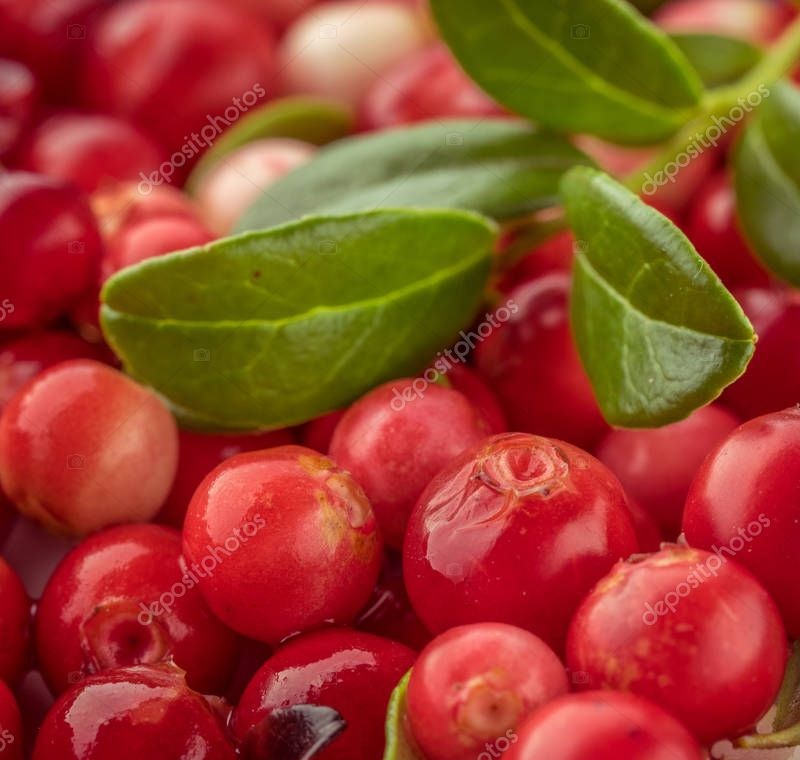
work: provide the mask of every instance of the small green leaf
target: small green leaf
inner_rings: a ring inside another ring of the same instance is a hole
[[[795,286],[800,286],[800,90],[787,83],[779,83],[773,87],[754,119],[747,127],[736,152],[734,163],[738,214],[744,233],[755,251],[771,271]]]
[[[562,184],[568,217],[578,242],[571,304],[573,329],[579,351],[604,415],[611,424],[630,427],[654,427],[674,422],[717,397],[723,388],[742,374],[754,350],[755,335],[742,310],[677,226],[604,173],[578,167],[567,174]]]
[[[254,140],[277,137],[293,138],[317,145],[323,145],[344,137],[353,130],[353,120],[351,112],[338,103],[315,97],[297,96],[273,101],[247,114],[216,140],[212,147],[205,153],[192,172],[185,187],[190,193],[196,188],[200,178],[223,158],[238,148]]]
[[[296,424],[345,406],[380,382],[418,372],[475,315],[487,280],[496,228],[489,220],[469,212],[446,210],[387,210],[350,216],[310,218],[280,227],[217,241],[206,246],[148,260],[112,276],[103,289],[101,319],[106,338],[129,372],[164,395],[187,424],[205,428],[262,429]]]
[[[386,723],[386,742],[383,760],[425,760],[415,747],[409,738],[406,717],[406,701],[408,684],[411,674],[410,670],[401,680],[393,691],[389,702]]]
[[[711,88],[733,83],[740,79],[762,59],[763,53],[759,48],[742,39],[703,33],[678,33],[670,35],[698,73],[705,86]]]
[[[397,129],[344,140],[320,151],[314,159],[271,186],[238,223],[239,231],[269,227],[308,214],[357,212],[383,207],[447,207],[473,210],[499,220],[517,217],[558,203],[558,183],[565,170],[577,164],[591,164],[590,160],[563,137],[538,132],[529,125],[509,120],[462,121],[452,120]]]
[[[431,0],[431,8],[444,38],[468,74],[490,95],[517,113],[556,130],[594,134],[616,143],[645,144],[659,142],[674,134],[697,111],[703,87],[696,73],[670,38],[622,0]]]

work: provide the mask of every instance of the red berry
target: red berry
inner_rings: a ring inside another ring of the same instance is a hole
[[[199,486],[189,506],[184,526],[184,553],[189,563],[212,568],[198,583],[213,611],[230,627],[246,636],[270,643],[329,622],[352,622],[369,598],[379,572],[381,545],[377,524],[366,496],[351,476],[314,451],[296,446],[284,446],[232,457],[212,471]]]
[[[800,571],[796,558],[800,549],[800,525],[797,518],[797,494],[800,483],[800,409],[795,407],[751,420],[730,434],[707,458],[697,474],[687,497],[683,525],[687,540],[693,546],[715,551],[720,548],[750,570],[768,589],[780,608],[791,637],[800,636],[800,599],[797,594]]]
[[[496,436],[462,455],[437,475],[420,498],[410,520],[404,546],[404,571],[409,595],[417,613],[430,630],[439,632],[458,624],[489,621],[507,622],[534,632],[555,648],[560,650],[569,620],[581,599],[618,559],[627,557],[638,549],[625,496],[617,479],[596,458],[566,443],[518,433]]]
[[[629,512],[631,517],[639,548],[641,552],[651,552],[658,551],[661,544],[665,539],[659,527],[649,513],[644,510],[635,500],[629,497],[628,502]]]
[[[197,586],[198,570],[187,565],[181,556],[181,536],[166,526],[140,525],[116,527],[87,538],[62,561],[51,577],[37,608],[36,623],[36,642],[39,665],[52,690],[58,694],[76,680],[103,670],[140,664],[154,664],[171,659],[185,671],[189,686],[203,693],[221,693],[230,679],[237,655],[237,638],[211,614]]]
[[[29,328],[44,324],[63,314],[96,282],[100,260],[100,240],[91,211],[86,203],[72,187],[57,180],[23,172],[0,172],[0,239],[3,243],[0,253],[0,329]]]
[[[570,273],[574,257],[574,238],[571,232],[567,231],[556,235],[535,248],[519,260],[504,273],[497,285],[500,290],[505,293],[513,291],[515,287],[529,281],[538,279],[550,273],[557,272]]]
[[[36,128],[28,141],[22,161],[22,168],[76,184],[86,193],[91,193],[106,184],[127,180],[139,181],[141,174],[149,174],[157,168],[164,158],[162,149],[147,135],[132,124],[112,116],[95,114],[61,113],[47,119]]]
[[[321,416],[310,421],[300,428],[300,439],[303,445],[323,454],[328,453],[335,429],[345,413],[345,410],[338,410]]]
[[[485,438],[490,432],[488,423],[462,393],[427,382],[423,377],[389,382],[372,391],[351,406],[336,428],[330,448],[331,457],[343,468],[351,473],[363,488],[371,503],[385,540],[391,546],[400,547],[411,510],[422,492],[434,476],[457,455]]]
[[[503,755],[503,760],[585,760],[703,760],[706,755],[691,734],[672,716],[650,701],[626,693],[603,691],[593,691],[563,697],[542,708],[524,723],[513,740],[511,749]]]
[[[552,273],[516,287],[509,295],[511,318],[500,325],[476,348],[477,367],[495,391],[505,411],[512,429],[559,438],[583,447],[591,447],[608,427],[599,409],[590,383],[581,363],[571,332],[568,307],[569,277],[566,273]]]
[[[5,760],[23,760],[22,718],[13,694],[4,683],[0,680],[0,756]]]
[[[414,662],[414,653],[403,645],[380,637],[344,629],[330,629],[305,635],[287,643],[262,666],[246,689],[233,717],[233,729],[240,742],[249,743],[261,723],[274,711],[300,705],[318,705],[334,708],[347,723],[345,730],[314,758],[320,760],[374,760],[382,755],[384,743],[384,724],[386,711],[391,692]]]
[[[614,429],[602,439],[596,450],[596,456],[616,474],[629,496],[644,508],[656,521],[665,535],[674,540],[679,535],[684,503],[692,480],[707,454],[732,431],[739,425],[737,418],[721,406],[711,405],[697,410],[683,421],[655,429]]]
[[[765,589],[745,570],[719,554],[673,546],[638,561],[619,564],[597,585],[578,610],[569,631],[568,664],[573,673],[581,673],[589,687],[623,690],[648,698],[668,710],[705,743],[737,736],[753,727],[773,702],[780,685],[787,656],[786,636],[777,608]]]
[[[177,471],[169,494],[159,516],[159,520],[181,528],[188,506],[195,491],[205,477],[217,466],[234,455],[293,443],[293,437],[287,429],[258,434],[231,435],[225,434],[206,434],[182,430],[179,433],[179,451]]]
[[[188,688],[180,670],[171,666],[137,666],[104,672],[90,677],[61,696],[48,713],[37,736],[32,760],[175,760],[180,757],[195,760],[235,760],[236,755],[226,736],[223,711]]]
[[[123,118],[151,131],[160,142],[175,153],[171,165],[179,174],[224,130],[264,99],[271,87],[275,70],[274,42],[270,30],[251,16],[226,3],[203,0],[187,3],[182,0],[133,0],[117,5],[105,14],[95,30],[84,68],[83,97],[88,106]]]
[[[502,114],[501,108],[475,85],[461,69],[445,45],[438,43],[401,60],[387,71],[368,90],[360,106],[360,125],[365,130],[380,129],[440,118],[475,118],[495,116]]]
[[[734,189],[726,171],[720,171],[707,179],[694,196],[686,231],[688,236],[700,254],[728,287],[747,285],[768,285],[769,275],[759,262],[743,238],[736,217],[736,201]]]
[[[12,568],[0,556],[0,681],[15,683],[22,674],[26,663],[29,637],[30,615],[30,602],[21,582]]]
[[[423,650],[413,668],[408,687],[407,705],[409,724],[414,738],[428,760],[472,760],[495,746],[499,739],[508,737],[525,718],[543,705],[568,691],[568,680],[562,663],[549,647],[534,635],[517,627],[499,623],[481,623],[453,628],[437,637]]]
[[[52,529],[82,535],[116,523],[146,521],[154,517],[169,491],[177,464],[178,442],[176,425],[168,409],[154,393],[107,366],[88,360],[74,360],[49,368],[21,390],[6,407],[0,420],[0,484],[22,513]]]
[[[508,431],[508,427],[503,410],[493,391],[477,371],[464,364],[454,362],[442,377],[446,386],[448,385],[465,396],[485,419],[490,433],[497,434]]]
[[[0,160],[6,161],[18,146],[21,139],[32,122],[39,97],[38,83],[32,72],[21,62],[0,58]]]

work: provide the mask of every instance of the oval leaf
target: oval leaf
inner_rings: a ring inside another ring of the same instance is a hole
[[[418,372],[475,315],[488,275],[495,227],[489,220],[468,212],[441,210],[388,210],[341,217],[310,218],[271,230],[228,238],[202,247],[149,260],[115,275],[103,287],[101,317],[105,336],[130,373],[164,395],[187,424],[205,428],[262,429],[296,424],[346,405],[382,381]]]
[[[388,706],[386,724],[386,742],[383,760],[425,760],[412,743],[408,734],[406,715],[406,701],[408,684],[411,674],[410,670],[401,680],[393,691]]]
[[[199,182],[200,178],[222,159],[236,149],[254,140],[277,137],[297,139],[317,145],[323,145],[346,136],[353,130],[353,119],[350,111],[337,102],[312,97],[298,96],[273,101],[247,114],[215,141],[194,168],[186,184],[186,189],[191,193]]]
[[[479,122],[455,120],[391,130],[341,141],[319,152],[310,163],[294,171],[272,186],[243,217],[238,226],[239,231],[269,227],[307,214],[356,212],[384,207],[449,207],[473,210],[499,220],[517,217],[558,203],[558,184],[563,173],[572,166],[591,161],[564,138],[538,132],[528,125],[510,120],[487,120]]]
[[[800,286],[800,149],[800,90],[786,83],[780,83],[772,88],[769,98],[764,101],[755,118],[748,126],[737,150],[734,162],[738,213],[744,233],[758,255],[772,272],[796,286]]]
[[[678,33],[670,35],[698,73],[705,86],[711,88],[733,83],[740,79],[762,59],[763,53],[759,48],[742,39],[703,33]]]
[[[618,143],[642,144],[659,142],[676,132],[696,111],[702,92],[702,83],[674,43],[628,4],[619,0],[431,0],[431,6],[443,36],[464,68],[487,93],[517,113],[557,130],[593,134]]]
[[[562,185],[568,217],[579,244],[575,263],[572,302],[572,322],[578,348],[605,417],[611,424],[632,427],[654,427],[677,421],[718,396],[723,388],[742,374],[754,350],[755,333],[742,310],[677,226],[604,173],[579,167],[567,174]]]

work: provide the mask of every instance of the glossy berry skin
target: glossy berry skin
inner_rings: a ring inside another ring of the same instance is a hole
[[[144,522],[155,516],[168,493],[176,470],[178,450],[177,428],[170,412],[155,394],[107,366],[90,360],[76,360],[56,365],[37,376],[11,400],[0,418],[0,484],[22,513],[58,532],[82,535],[119,522]]]
[[[191,501],[184,524],[184,554],[190,564],[214,563],[214,572],[200,579],[200,587],[213,611],[233,629],[249,637],[275,644],[293,633],[305,631],[331,621],[339,623],[351,622],[368,600],[378,575],[381,557],[381,542],[377,524],[366,496],[352,477],[319,453],[297,446],[283,446],[263,451],[239,454],[222,463],[203,480]]]
[[[18,146],[21,139],[32,122],[39,98],[39,89],[37,80],[28,67],[18,61],[0,58],[0,161],[6,162]]]
[[[408,518],[419,496],[434,476],[455,457],[490,435],[489,425],[462,393],[439,386],[411,379],[388,382],[372,391],[351,406],[337,426],[331,443],[330,454],[339,466],[351,473],[367,494],[380,526],[385,541],[393,547],[401,547]]]
[[[520,285],[509,294],[509,302],[513,301],[517,308],[508,321],[499,325],[476,349],[476,366],[497,394],[512,429],[561,439],[585,448],[591,447],[608,428],[597,404],[591,385],[579,358],[570,329],[568,302],[570,277],[565,273],[552,273]]]
[[[22,721],[20,711],[13,694],[7,685],[0,679],[0,755],[5,760],[23,760],[23,744]]]
[[[504,413],[494,392],[479,373],[466,364],[454,363],[441,378],[442,384],[446,387],[450,387],[466,396],[467,398],[483,417],[488,425],[490,433],[497,434],[508,431],[508,425]]]
[[[522,725],[512,746],[503,756],[504,760],[586,760],[681,760],[703,760],[706,756],[697,741],[676,719],[652,702],[630,694],[607,691],[592,691],[562,697],[539,710]]]
[[[182,430],[179,433],[179,453],[177,471],[169,494],[159,516],[159,520],[179,528],[182,526],[188,506],[195,491],[206,476],[217,466],[231,457],[244,452],[255,451],[293,443],[293,437],[288,430],[278,430],[265,433],[233,435],[223,434],[207,434]]]
[[[404,573],[410,598],[417,613],[431,631],[440,632],[455,625],[492,620],[520,626],[538,635],[559,652],[570,618],[584,595],[616,562],[636,551],[637,545],[625,497],[620,484],[607,468],[587,453],[563,442],[520,433],[495,436],[460,456],[435,477],[420,498],[410,520],[404,544]]]
[[[0,330],[26,328],[41,326],[66,312],[96,281],[100,265],[101,243],[90,208],[73,187],[56,180],[25,172],[5,172],[0,175],[0,239],[4,240],[0,253],[0,315]]]
[[[366,94],[361,104],[359,119],[361,128],[367,131],[399,126],[439,118],[476,118],[502,115],[502,109],[476,86],[460,68],[445,45],[438,43],[406,58],[384,73],[383,77],[375,82]]]
[[[680,422],[654,429],[614,429],[603,438],[596,450],[596,456],[616,474],[628,495],[646,510],[656,521],[665,535],[674,540],[679,536],[684,503],[693,478],[708,453],[739,425],[739,420],[729,411],[718,405],[711,405],[697,410]]]
[[[136,666],[97,674],[76,685],[57,700],[47,715],[38,734],[33,754],[33,760],[140,760],[145,757],[154,760],[175,760],[180,757],[195,760],[235,760],[235,753],[225,734],[224,712],[187,687],[180,670],[171,666]]]
[[[153,664],[171,659],[186,672],[188,686],[202,693],[219,693],[223,691],[234,668],[237,652],[237,637],[212,615],[197,586],[198,573],[181,558],[181,535],[170,528],[152,525],[132,525],[112,528],[87,538],[62,561],[50,579],[37,608],[36,621],[36,644],[40,668],[54,693],[60,693],[76,680],[102,670],[141,664]]]
[[[736,215],[736,201],[735,192],[727,172],[720,171],[707,179],[694,196],[685,232],[699,253],[728,287],[749,286],[765,286],[769,284],[769,276],[750,249],[739,230]]]
[[[121,181],[139,180],[141,173],[148,174],[157,168],[164,158],[161,147],[134,125],[112,116],[96,114],[62,113],[53,116],[38,125],[28,140],[21,165],[27,170],[74,183],[86,193],[92,193],[103,185]]]
[[[382,756],[384,743],[384,723],[389,698],[393,689],[414,663],[414,653],[403,645],[380,637],[344,629],[329,629],[304,635],[287,643],[262,666],[246,689],[233,716],[233,732],[240,742],[247,742],[248,733],[276,709],[305,704],[328,706],[338,711],[347,723],[346,729],[316,756],[315,760],[373,760]]]
[[[794,407],[748,421],[731,434],[710,454],[697,474],[687,497],[683,526],[689,545],[711,550],[711,546],[724,546],[736,551],[736,561],[751,571],[769,591],[781,610],[791,637],[800,636],[800,603],[796,591],[800,576],[800,570],[795,559],[800,548],[800,527],[797,521],[797,493],[800,481],[800,409]]]
[[[186,3],[181,0],[133,0],[117,5],[105,14],[97,26],[83,69],[83,100],[89,107],[121,117],[149,130],[163,146],[179,154],[173,163],[180,173],[213,139],[250,109],[260,103],[272,89],[275,66],[274,40],[270,28],[227,3],[208,0]],[[203,139],[202,144],[192,133],[198,133]],[[180,155],[182,146],[189,147]]]
[[[422,652],[414,665],[408,686],[407,701],[408,719],[412,735],[428,760],[472,760],[515,729],[530,714],[552,700],[568,692],[568,680],[563,665],[555,654],[541,639],[522,629],[501,623],[481,623],[453,628],[434,639]]]
[[[594,589],[575,614],[568,637],[568,666],[573,673],[580,672],[589,688],[624,690],[652,700],[678,718],[696,736],[705,743],[737,736],[753,727],[772,704],[780,685],[787,657],[787,638],[777,607],[763,587],[749,572],[724,556],[689,548],[670,546],[640,560],[617,565]]]
[[[0,681],[14,684],[21,675],[26,664],[29,638],[30,616],[30,608],[31,604],[19,578],[11,567],[0,556]]]

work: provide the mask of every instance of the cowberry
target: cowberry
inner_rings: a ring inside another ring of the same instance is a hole
[[[21,714],[13,694],[6,684],[0,679],[0,756],[5,760],[22,760],[24,756],[23,749],[22,720]]]
[[[272,643],[327,622],[351,622],[368,600],[380,570],[381,542],[377,524],[366,496],[352,477],[317,452],[297,446],[283,446],[272,449],[233,456],[213,470],[202,482],[191,500],[184,524],[184,553],[190,565],[214,568],[199,579],[199,585],[213,611],[233,629],[249,637]]]
[[[0,329],[28,328],[43,325],[67,311],[96,282],[100,263],[101,243],[94,219],[88,205],[72,186],[57,180],[25,172],[0,172],[0,238],[4,242],[0,251]]]
[[[512,291],[517,286],[529,281],[538,279],[544,275],[554,272],[570,273],[574,256],[574,238],[571,232],[567,231],[556,235],[537,246],[504,272],[497,284],[498,289],[505,293]]]
[[[690,488],[685,507],[683,527],[690,545],[716,552],[720,548],[753,573],[768,589],[780,608],[791,637],[800,636],[800,601],[796,594],[800,571],[795,559],[800,548],[800,527],[797,520],[797,493],[800,481],[800,410],[795,407],[750,420],[729,435],[705,460]]]
[[[568,303],[570,279],[566,273],[554,272],[520,285],[509,293],[508,302],[514,305],[509,320],[498,325],[476,348],[476,365],[498,395],[512,429],[558,438],[582,447],[591,447],[608,428],[599,409],[590,383],[581,363],[570,329]]]
[[[312,6],[316,4],[319,0],[233,0],[237,4],[249,11],[259,14],[282,30],[299,16]]]
[[[58,699],[48,713],[37,736],[32,760],[140,760],[144,757],[154,760],[173,760],[190,757],[194,760],[235,760],[236,754],[226,735],[224,724],[226,710],[187,688],[181,671],[173,666],[133,666],[96,674],[77,684]]]
[[[29,637],[30,615],[30,602],[21,582],[14,570],[0,556],[0,681],[14,683],[21,675],[26,664]]]
[[[563,665],[553,651],[536,636],[517,627],[500,623],[480,623],[453,628],[437,637],[423,650],[415,664],[408,685],[407,705],[409,724],[414,738],[428,760],[472,760],[514,731],[525,718],[543,705],[568,691],[568,680]]]
[[[490,432],[488,423],[464,395],[454,390],[412,379],[388,382],[372,391],[351,406],[337,426],[330,447],[330,456],[342,467],[351,473],[363,488],[371,503],[385,540],[390,546],[401,547],[408,518],[417,500],[434,475],[459,454],[488,436]]]
[[[679,535],[684,503],[692,480],[707,454],[732,431],[738,426],[739,422],[732,413],[718,405],[712,405],[697,410],[683,421],[655,429],[613,429],[602,439],[595,453],[619,478],[628,495],[653,517],[665,535],[674,540]]]
[[[259,740],[259,728],[274,711],[302,705],[315,705],[334,708],[346,722],[345,730],[315,757],[319,760],[374,760],[382,755],[384,743],[384,722],[387,705],[393,689],[414,662],[414,653],[402,644],[375,636],[346,629],[330,629],[304,635],[287,643],[262,666],[246,689],[233,716],[234,733],[245,748],[255,748]],[[252,750],[251,757],[264,757]]]
[[[115,523],[145,521],[154,517],[169,491],[177,464],[178,442],[176,425],[168,409],[154,393],[107,366],[91,360],[75,360],[56,365],[37,376],[7,404],[0,419],[0,484],[22,513],[54,530],[81,535]]]
[[[495,434],[509,431],[505,415],[493,390],[476,370],[462,363],[454,363],[440,377],[438,381],[446,387],[450,387],[466,396],[487,422],[490,433]]]
[[[63,560],[51,577],[37,607],[35,623],[36,645],[40,668],[52,690],[58,694],[77,678],[106,669],[141,664],[153,664],[171,659],[185,671],[188,686],[204,693],[221,693],[230,679],[237,653],[237,638],[212,615],[197,587],[200,570],[188,566],[181,557],[181,534],[169,528],[151,525],[136,525],[111,528],[86,539]]]
[[[692,735],[676,719],[652,702],[630,694],[607,691],[592,691],[563,697],[540,709],[523,724],[514,737],[510,748],[503,756],[504,760],[582,760],[590,757],[595,760],[702,760],[707,756]]]
[[[328,453],[333,435],[339,422],[344,415],[345,410],[338,410],[318,417],[308,422],[299,429],[299,437],[303,445],[321,453]]]
[[[435,477],[420,498],[410,519],[404,546],[404,571],[409,595],[417,613],[430,630],[438,633],[454,625],[491,620],[517,625],[533,632],[560,650],[569,620],[581,599],[618,559],[627,557],[638,549],[624,493],[615,476],[594,457],[567,443],[518,433],[495,436],[460,456]]]
[[[595,588],[579,607],[569,629],[568,664],[573,673],[581,672],[588,687],[628,691],[652,700],[672,713],[704,743],[739,735],[753,727],[772,704],[780,685],[787,656],[787,638],[777,607],[761,584],[746,570],[722,555],[673,545],[645,558],[617,565]]]
[[[39,97],[38,83],[33,73],[22,62],[0,58],[0,160],[6,162],[11,157],[32,122]]]

